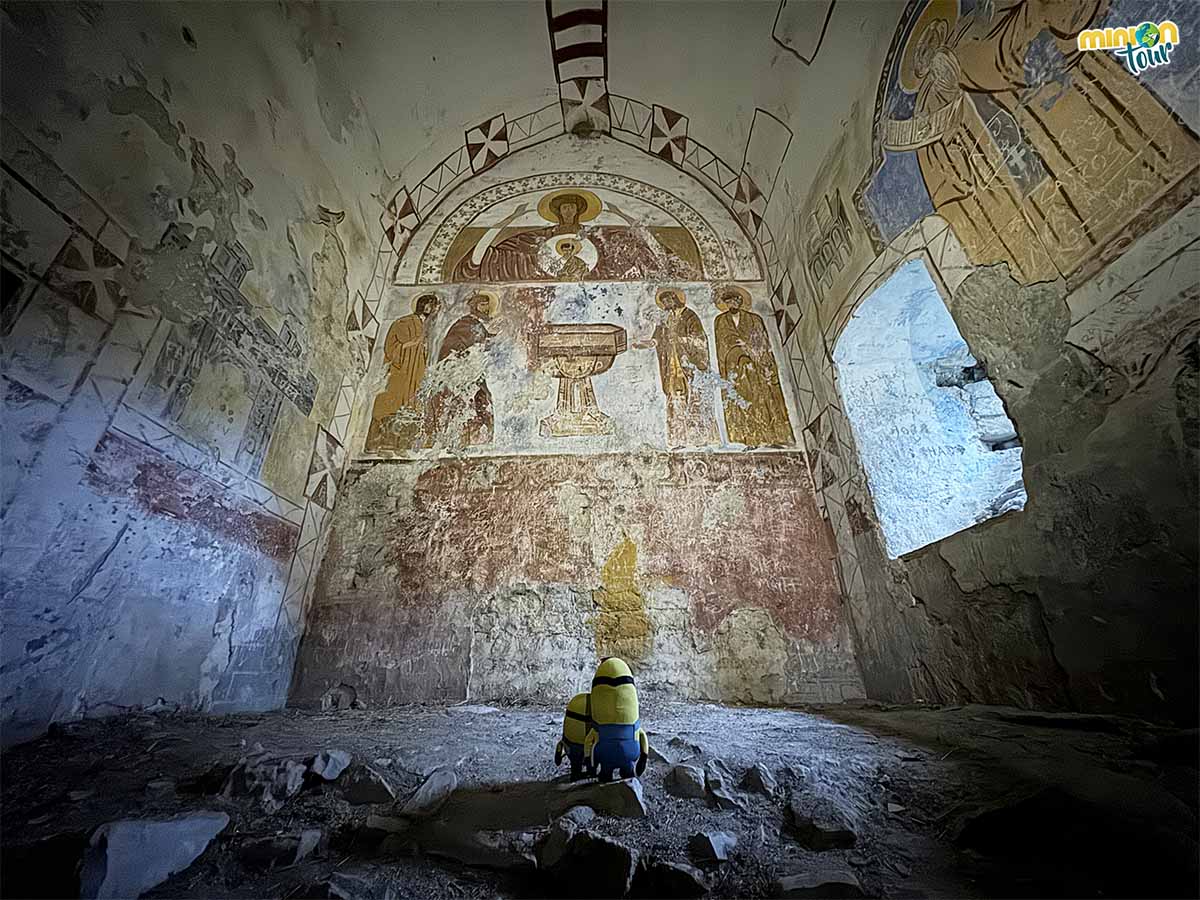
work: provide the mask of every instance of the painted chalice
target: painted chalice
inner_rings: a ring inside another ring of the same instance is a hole
[[[547,325],[537,338],[537,352],[540,363],[548,372],[559,380],[556,410],[540,421],[540,433],[545,437],[557,437],[608,434],[612,429],[610,417],[598,408],[591,379],[607,371],[612,365],[615,357],[627,349],[625,329],[620,326],[608,324],[576,324],[561,323]]]

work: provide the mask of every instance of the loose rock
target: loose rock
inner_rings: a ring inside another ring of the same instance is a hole
[[[244,762],[235,767],[222,790],[222,795],[228,798],[247,796],[256,796],[266,812],[273,813],[279,810],[287,800],[296,795],[303,787],[307,766],[291,760],[254,763]]]
[[[677,760],[671,756],[666,754],[658,749],[655,745],[650,745],[649,758],[653,760],[671,765],[676,764]]]
[[[559,820],[565,820],[576,826],[585,826],[595,818],[596,814],[595,810],[588,806],[583,805],[573,807],[561,816]]]
[[[732,809],[741,808],[742,804],[733,792],[729,785],[730,777],[727,768],[719,760],[708,763],[705,772],[706,787],[716,806],[721,809]]]
[[[338,750],[320,752],[309,764],[309,771],[314,775],[326,781],[334,781],[349,766],[352,758],[348,752]]]
[[[242,862],[256,868],[269,869],[279,866],[294,865],[313,853],[320,843],[323,832],[319,829],[309,829],[293,835],[277,835],[261,838],[253,838],[243,843],[237,850],[237,855]]]
[[[551,814],[557,814],[574,806],[585,804],[601,815],[637,818],[644,818],[648,814],[642,786],[639,779],[635,778],[606,784],[590,783],[563,786],[561,798],[552,804]]]
[[[636,852],[614,839],[587,831],[578,831],[570,840],[565,854],[555,867],[558,886],[565,896],[585,898],[621,898],[628,892],[636,864]]]
[[[390,803],[395,801],[395,793],[384,777],[370,766],[362,765],[353,765],[340,779],[339,786],[347,802],[356,805],[380,803]]]
[[[121,820],[105,824],[96,829],[84,854],[80,879],[80,896],[84,898],[120,898],[137,897],[189,866],[207,847],[214,837],[229,824],[229,816],[222,812],[204,811],[166,819]]]
[[[801,805],[800,798],[793,798],[789,804],[787,816],[791,834],[802,847],[815,851],[850,847],[855,844],[856,836],[834,804],[821,797]]]
[[[457,777],[452,769],[444,767],[435,769],[411,798],[405,804],[401,811],[402,815],[413,817],[423,817],[432,815],[438,811],[457,787]]]
[[[664,780],[664,789],[669,793],[675,796],[687,798],[703,798],[706,793],[705,776],[703,771],[696,766],[680,764],[672,767],[668,772]]]
[[[571,839],[578,829],[572,821],[564,817],[555,822],[534,849],[539,868],[543,870],[552,870],[562,861],[566,854]]]
[[[761,764],[756,764],[745,771],[739,786],[744,790],[769,796],[773,796],[778,789],[778,785],[774,777],[766,767]]]
[[[667,742],[667,746],[681,755],[683,759],[701,755],[703,751],[698,745],[687,741],[679,737],[673,737]]]
[[[728,861],[730,853],[737,844],[737,837],[729,832],[719,831],[708,831],[695,834],[689,840],[689,850],[698,861],[705,862],[723,862]]]
[[[433,855],[449,858],[470,866],[500,870],[534,869],[537,863],[526,840],[528,836],[499,831],[465,831],[456,824],[439,820],[424,825],[411,836],[423,852]]]
[[[860,898],[865,896],[857,878],[851,871],[843,869],[829,869],[788,876],[780,879],[775,883],[774,896],[784,898]]]

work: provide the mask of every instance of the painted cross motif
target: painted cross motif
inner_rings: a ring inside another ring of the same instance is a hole
[[[809,448],[810,464],[816,488],[821,490],[839,481],[841,463],[838,442],[833,429],[831,408],[827,407],[807,426],[805,444]]]
[[[793,281],[786,273],[774,290],[772,297],[775,318],[782,338],[785,342],[797,327],[802,316],[802,308]]]
[[[743,171],[739,177],[735,194],[733,198],[733,209],[734,213],[752,235],[756,235],[761,226],[765,215],[766,199],[748,173]]]
[[[333,507],[345,454],[344,446],[325,428],[318,426],[304,495],[315,504],[329,511]]]
[[[65,250],[50,277],[52,285],[86,312],[111,323],[123,300],[123,290],[117,277],[122,262],[104,247],[81,235],[76,235]]]
[[[473,172],[478,173],[493,165],[507,154],[509,149],[507,124],[504,114],[502,113],[466,132],[465,141]]]
[[[610,112],[608,92],[604,79],[596,78],[575,78],[560,84],[560,92],[565,130],[569,132],[585,121],[590,121],[592,130],[606,132],[610,132]]]
[[[360,335],[366,340],[369,352],[373,350],[375,338],[377,334],[379,324],[375,314],[375,308],[378,304],[368,302],[361,292],[357,292],[346,322],[347,331],[349,335]]]
[[[385,208],[380,220],[391,247],[397,254],[401,254],[421,221],[406,186],[401,188]]]
[[[653,108],[653,122],[651,130],[649,152],[680,167],[686,154],[688,118],[672,110],[656,105]]]

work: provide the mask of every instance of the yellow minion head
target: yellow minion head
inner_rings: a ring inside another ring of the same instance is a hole
[[[578,693],[571,699],[567,705],[563,723],[563,738],[570,742],[583,745],[587,730],[590,726],[590,693]]]
[[[638,698],[634,679],[628,665],[621,658],[609,657],[601,660],[592,682],[591,701],[591,713],[593,721],[599,724],[635,724],[639,719]]]

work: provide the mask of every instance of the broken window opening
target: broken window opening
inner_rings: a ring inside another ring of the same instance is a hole
[[[890,558],[895,558],[1009,511],[1023,509],[1027,498],[1022,478],[1022,450],[1016,430],[986,373],[986,365],[971,354],[921,258],[902,264],[891,277],[861,303],[838,338],[833,354],[843,405],[853,431]]]

